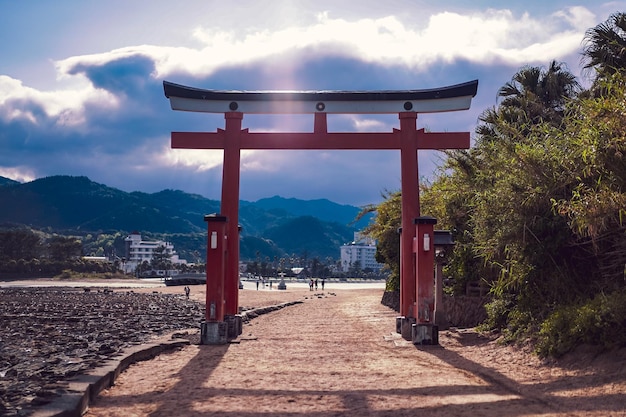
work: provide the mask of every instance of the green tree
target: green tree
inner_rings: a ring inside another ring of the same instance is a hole
[[[471,176],[476,168],[470,168],[474,162],[463,156],[466,154],[459,154],[454,158],[449,159],[447,165],[455,175],[446,175],[442,171],[434,183],[421,184],[422,195],[421,200],[422,209],[438,220],[437,228],[451,231],[455,244],[452,250],[454,256],[448,256],[444,272],[445,276],[452,279],[453,284],[450,288],[453,294],[464,295],[468,283],[484,280],[490,283],[493,279],[493,273],[480,258],[473,239],[473,226],[472,207],[477,196],[472,185]]]
[[[598,84],[604,92],[602,96],[583,98],[572,110],[565,130],[553,132],[555,136],[562,137],[562,151],[567,152],[567,165],[559,167],[569,177],[561,179],[570,185],[571,192],[562,198],[554,198],[555,211],[567,220],[573,235],[570,245],[581,248],[586,263],[596,266],[590,284],[595,287],[593,292],[618,289],[625,285],[626,243],[624,237],[626,230],[624,223],[626,214],[626,110],[624,99],[626,95],[626,76],[617,73]]]
[[[468,281],[483,281],[492,286],[493,294],[502,308],[492,309],[494,322],[509,326],[515,334],[525,331],[537,323],[532,320],[544,314],[546,306],[554,305],[562,295],[577,296],[585,269],[569,268],[567,261],[577,248],[562,244],[570,239],[572,234],[566,220],[554,213],[553,198],[569,196],[568,182],[563,180],[561,143],[553,133],[563,123],[569,105],[576,97],[579,87],[573,75],[566,71],[562,65],[552,61],[547,69],[539,67],[523,67],[499,92],[500,104],[482,114],[476,133],[476,144],[471,150],[447,152],[448,158],[435,180],[422,186],[421,211],[438,218],[438,226],[452,230],[457,244],[450,255],[446,273],[456,280],[455,292],[463,292]],[[386,201],[377,207],[376,224],[368,230],[378,239],[381,259],[391,266],[393,280],[397,279],[399,247],[397,229],[400,225],[400,197],[398,193],[389,195]],[[575,274],[571,281],[565,279],[571,271]]]
[[[310,270],[313,277],[322,277],[323,275],[323,265],[318,257],[314,257],[311,262]]]
[[[545,121],[559,126],[567,102],[578,95],[580,86],[573,74],[567,70],[564,64],[552,61],[547,68],[528,66],[521,69],[513,76],[511,80],[498,90],[498,97],[502,99],[499,106],[485,110],[478,119],[482,123],[477,126],[476,132],[482,141],[497,141],[507,145],[511,146],[524,141],[531,127]]]
[[[359,260],[358,260],[351,264],[349,269],[348,274],[351,277],[359,278],[363,276],[363,271],[361,263]]]
[[[489,305],[490,325],[504,329],[513,338],[535,333],[553,312],[569,306],[585,305],[594,295],[618,291],[625,284],[626,244],[623,237],[626,232],[623,222],[626,206],[626,162],[623,155],[626,151],[625,83],[621,76],[615,74],[600,83],[602,94],[569,99],[560,122],[556,124],[549,120],[519,126],[503,117],[497,119],[497,130],[519,139],[515,141],[497,141],[488,136],[478,136],[476,145],[471,151],[455,153],[448,161],[447,170],[452,173],[435,182],[435,186],[445,187],[454,195],[447,200],[463,199],[468,220],[465,226],[456,219],[449,218],[458,227],[465,227],[475,254],[482,261],[482,265],[475,265],[482,278],[491,282],[494,301]]]
[[[359,215],[359,218],[368,213],[376,211],[376,220],[365,229],[364,233],[372,237],[377,240],[376,261],[385,264],[388,268],[390,273],[387,279],[386,286],[386,291],[395,291],[399,290],[400,264],[400,250],[399,252],[400,239],[399,230],[401,226],[401,194],[399,191],[393,192],[389,191],[385,191],[382,196],[384,201],[376,206],[366,206]]]
[[[503,279],[501,290],[515,288],[515,284],[523,281],[527,271],[532,269],[530,257],[545,253],[546,249],[525,246],[529,236],[535,236],[535,242],[558,237],[557,229],[565,227],[563,222],[543,221],[550,218],[552,207],[547,195],[555,184],[548,185],[544,174],[550,171],[544,154],[549,151],[542,137],[534,134],[547,126],[558,126],[562,123],[567,103],[573,99],[580,88],[573,75],[561,65],[552,60],[547,69],[540,67],[523,67],[497,93],[503,99],[498,106],[483,112],[479,119],[480,123],[476,130],[476,145],[469,151],[447,151],[448,159],[434,183],[423,186],[422,207],[438,219],[438,225],[452,230],[456,244],[446,270],[447,275],[455,278],[457,293],[463,292],[467,282],[481,280],[490,283]]]
[[[580,87],[574,75],[566,69],[565,64],[552,61],[547,69],[531,66],[523,68],[516,73],[509,82],[499,89],[498,96],[503,98],[500,108],[516,109],[516,114],[522,119],[518,122],[535,124],[544,121],[558,121],[562,118],[567,100],[576,96]]]
[[[0,261],[5,262],[12,260],[16,261],[20,259],[31,260],[40,256],[43,248],[40,236],[29,229],[13,229],[13,230],[0,231]]]
[[[141,275],[151,270],[152,267],[151,266],[149,262],[145,261],[144,261],[137,265],[135,272],[137,275]]]
[[[46,243],[48,255],[52,261],[66,261],[80,257],[82,252],[82,244],[80,239],[74,237],[58,236],[52,236]]]
[[[152,254],[152,258],[150,262],[151,267],[156,270],[167,270],[172,269],[171,256],[167,249],[164,245],[160,245],[156,248],[155,248]]]
[[[606,78],[617,72],[622,72],[626,67],[626,13],[620,12],[613,14],[604,22],[586,31],[584,39],[583,56],[584,68],[595,70],[598,78]]]

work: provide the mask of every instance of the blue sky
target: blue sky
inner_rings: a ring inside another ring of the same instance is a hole
[[[523,2],[481,1],[362,0],[356,1],[193,1],[175,2],[162,0],[88,2],[84,1],[0,1],[0,175],[23,182],[51,175],[84,175],[98,182],[127,191],[157,192],[168,187],[220,199],[222,151],[170,150],[170,131],[213,131],[224,126],[223,115],[171,111],[162,89],[163,80],[208,89],[264,90],[270,89],[313,90],[321,89],[361,90],[434,88],[479,79],[479,90],[469,111],[418,116],[418,126],[435,131],[474,131],[479,113],[496,104],[496,91],[524,65],[547,66],[552,59],[563,63],[586,84],[579,59],[585,31],[606,20],[611,13],[626,10],[626,1],[527,1]],[[275,195],[305,199],[326,198],[342,204],[361,205],[380,202],[382,191],[400,189],[399,151],[242,151],[240,199],[251,201]],[[329,131],[389,131],[398,127],[397,115],[329,115]],[[245,115],[243,125],[253,131],[311,131],[313,115],[296,117]],[[441,161],[441,152],[421,151],[419,159],[421,177],[429,178]]]

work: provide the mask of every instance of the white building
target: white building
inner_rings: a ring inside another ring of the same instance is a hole
[[[145,261],[150,262],[153,258],[154,253],[156,249],[161,247],[165,248],[165,253],[169,255],[169,259],[172,264],[186,264],[188,261],[179,258],[175,251],[172,243],[161,241],[146,241],[142,240],[141,234],[137,232],[133,232],[125,238],[125,262],[123,266],[124,273],[130,273],[134,272],[138,265]]]
[[[376,247],[376,241],[370,237],[364,236],[358,232],[354,232],[354,241],[353,241],[340,247],[341,268],[343,272],[348,272],[350,269],[358,264],[361,270],[368,268],[376,272],[380,271],[383,265],[375,261]]]

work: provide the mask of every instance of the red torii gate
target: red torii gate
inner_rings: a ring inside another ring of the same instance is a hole
[[[171,132],[171,148],[200,149],[223,149],[223,172],[220,215],[206,216],[209,232],[209,242],[207,250],[207,310],[202,339],[207,343],[222,343],[229,337],[237,337],[241,331],[238,300],[239,280],[239,235],[238,224],[240,169],[240,153],[241,149],[260,150],[280,149],[299,150],[401,150],[402,230],[400,248],[400,308],[402,333],[404,338],[415,337],[411,324],[432,326],[434,301],[433,278],[434,265],[433,230],[436,219],[420,217],[418,160],[417,153],[419,149],[468,149],[470,144],[469,132],[432,133],[416,128],[417,113],[468,110],[477,91],[478,80],[465,83],[436,89],[418,90],[364,91],[231,91],[198,89],[164,81],[164,92],[174,110],[215,113],[225,113],[225,128],[212,132]],[[335,114],[371,114],[398,113],[401,128],[383,133],[328,133],[326,114]],[[250,132],[242,127],[243,114],[314,114],[314,132]],[[420,341],[436,340],[436,336],[423,335]]]

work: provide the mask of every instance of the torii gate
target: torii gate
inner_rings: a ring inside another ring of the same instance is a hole
[[[242,149],[261,150],[401,150],[402,229],[400,248],[400,294],[401,334],[408,339],[412,324],[432,326],[434,301],[433,277],[434,266],[433,229],[436,219],[420,216],[418,160],[417,153],[419,149],[468,149],[470,144],[469,132],[432,133],[416,128],[417,114],[468,110],[477,91],[478,80],[435,89],[415,90],[353,91],[231,91],[198,89],[164,81],[164,90],[173,110],[214,113],[225,113],[225,128],[212,132],[171,132],[171,148],[200,149],[223,149],[223,171],[220,215],[204,216],[208,223],[209,241],[207,252],[207,309],[202,338],[207,343],[223,343],[229,337],[237,337],[241,332],[238,300],[239,280],[239,235],[238,224],[240,169],[240,153]],[[327,130],[327,114],[385,114],[398,113],[401,128],[383,133],[334,133]],[[242,128],[243,114],[314,114],[314,132],[254,133]],[[419,341],[436,340],[436,337],[425,335]]]

